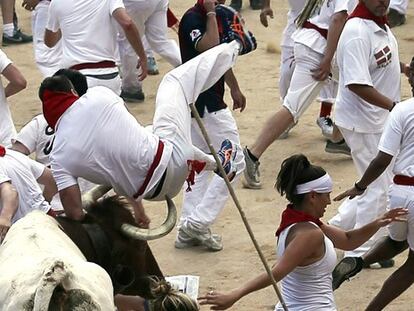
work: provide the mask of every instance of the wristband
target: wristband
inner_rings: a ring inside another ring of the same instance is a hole
[[[216,16],[216,12],[214,11],[210,11],[206,13],[207,16],[211,15]]]
[[[394,108],[396,106],[396,102],[395,101],[392,103],[392,107],[388,110],[391,112]]]
[[[359,183],[357,182],[355,182],[354,186],[356,190],[361,191],[359,192],[363,192],[368,188],[365,188],[367,187],[363,188],[357,184]]]

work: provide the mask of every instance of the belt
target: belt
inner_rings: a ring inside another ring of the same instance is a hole
[[[305,21],[302,26],[302,28],[313,29],[317,31],[326,39],[327,39],[328,31],[327,29],[323,29],[312,23],[308,21]]]
[[[393,182],[398,185],[410,186],[414,186],[414,177],[407,176],[401,175],[395,175],[393,179]]]
[[[110,80],[116,78],[119,74],[119,72],[113,72],[115,73],[101,74],[99,75],[85,74],[85,76],[97,79],[104,80]]]
[[[142,195],[144,192],[156,169],[160,162],[162,155],[164,147],[164,143],[160,140],[159,141],[157,151],[154,157],[154,159],[148,171],[145,179],[143,183],[136,194],[132,197],[135,199]]]
[[[93,63],[83,63],[74,65],[69,68],[72,69],[77,70],[88,69],[107,68],[112,68],[116,67],[116,65],[114,61],[110,61],[106,60],[104,61]]]

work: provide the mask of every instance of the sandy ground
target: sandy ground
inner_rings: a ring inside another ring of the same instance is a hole
[[[350,158],[346,156],[328,154],[324,152],[325,142],[315,122],[319,108],[316,102],[302,118],[287,140],[278,141],[271,146],[261,159],[261,171],[264,188],[260,190],[243,189],[240,184],[235,190],[264,255],[272,265],[275,260],[275,240],[274,233],[279,221],[280,214],[286,203],[273,189],[274,181],[282,160],[295,153],[301,152],[307,155],[313,163],[323,166],[331,175],[334,181],[334,195],[349,187],[357,178]],[[263,268],[233,202],[229,202],[212,229],[223,236],[224,249],[217,253],[209,253],[200,248],[188,250],[178,250],[174,248],[175,231],[163,239],[150,243],[162,269],[166,275],[191,274],[200,276],[200,293],[213,289],[228,290],[263,271]],[[258,49],[253,53],[239,58],[235,71],[242,89],[247,98],[248,106],[244,113],[234,112],[243,145],[252,143],[266,118],[280,106],[278,88],[279,68],[279,54],[268,54],[265,47],[270,43],[278,46],[286,20],[287,2],[279,0],[271,1],[276,16],[270,23],[270,27],[266,29],[259,24],[259,12],[250,10],[246,0],[242,13],[249,27],[257,37]],[[5,47],[4,50],[20,69],[28,80],[28,89],[10,99],[14,121],[18,129],[41,111],[41,106],[37,98],[37,90],[42,78],[33,61],[33,51],[31,45]],[[379,289],[385,279],[394,269],[380,270],[365,270],[350,282],[345,283],[335,294],[338,310],[362,310]],[[151,122],[156,90],[162,75],[145,79],[144,88],[146,99],[143,103],[129,105],[130,109],[140,122],[147,124]],[[232,310],[248,311],[257,310],[272,310],[277,298],[273,290],[269,288],[246,297],[234,306]],[[399,40],[401,61],[408,62],[414,54],[414,36],[410,30],[414,24],[414,8],[412,4],[407,17],[407,24],[393,31]],[[409,290],[390,306],[387,310],[412,310],[413,291]],[[164,214],[163,205],[150,203],[146,205],[154,225],[160,222]],[[172,9],[179,16],[196,1],[192,0],[176,0],[171,2]],[[25,31],[30,32],[30,13],[18,8],[21,26]],[[338,204],[334,202],[328,209],[324,218],[326,221],[335,214]],[[156,57],[162,74],[171,69],[166,62]],[[407,82],[403,79],[402,98],[408,98],[410,93]],[[397,258],[397,265],[403,263],[406,253]],[[174,200],[180,207],[181,195]],[[175,37],[175,33],[170,32],[171,37]]]

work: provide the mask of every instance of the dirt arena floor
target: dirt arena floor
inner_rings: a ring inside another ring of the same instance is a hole
[[[264,187],[260,190],[243,189],[240,184],[236,189],[237,195],[268,262],[272,265],[275,260],[275,238],[274,233],[278,225],[280,214],[287,202],[277,194],[273,187],[281,161],[292,154],[301,152],[308,156],[313,163],[323,166],[333,178],[334,182],[333,196],[352,185],[357,178],[351,159],[347,156],[324,153],[325,140],[315,122],[320,107],[316,102],[304,115],[287,140],[278,141],[271,146],[261,159],[261,173]],[[200,248],[185,250],[174,249],[175,230],[165,238],[150,243],[164,273],[168,275],[191,274],[200,276],[200,292],[204,293],[210,289],[221,290],[228,290],[262,272],[263,268],[233,202],[229,201],[213,228],[214,232],[223,235],[224,248],[221,252],[209,253]],[[247,98],[247,109],[242,113],[234,112],[238,124],[243,145],[252,143],[266,118],[280,107],[278,86],[279,70],[279,53],[266,53],[267,44],[278,45],[286,22],[287,1],[273,0],[271,4],[276,14],[268,29],[262,27],[259,21],[259,11],[251,11],[246,0],[242,12],[249,28],[256,36],[259,48],[253,53],[239,58],[235,70],[241,88]],[[38,87],[41,81],[41,76],[34,63],[32,45],[21,45],[2,48],[23,73],[28,81],[28,88],[9,100],[16,126],[18,130],[36,114],[40,113],[41,106],[37,96]],[[365,270],[350,282],[345,283],[335,294],[338,310],[363,310],[393,269],[382,270]],[[150,124],[153,112],[156,89],[163,74],[172,68],[164,61],[157,57],[161,75],[148,77],[144,82],[145,102],[128,105],[132,112],[141,123]],[[268,288],[244,298],[231,309],[240,311],[273,310],[277,298],[272,288]],[[414,5],[411,4],[406,25],[396,28],[394,32],[399,41],[401,61],[408,62],[414,54]],[[410,289],[393,303],[387,310],[413,310],[414,291]],[[164,206],[147,202],[146,207],[154,225],[158,224],[164,216]],[[171,0],[170,7],[180,17],[196,0]],[[24,31],[30,32],[30,14],[19,7],[18,11],[21,25]],[[328,207],[324,221],[334,215],[339,204],[334,202]],[[409,98],[410,92],[406,79],[402,78],[402,98]],[[401,265],[406,256],[406,252],[397,258],[397,266]],[[182,198],[175,198],[176,205],[180,206]],[[230,96],[226,95],[227,102],[231,103]],[[175,33],[171,32],[170,37],[176,38]],[[200,310],[208,310],[206,306]],[[19,6],[21,1],[16,1]]]

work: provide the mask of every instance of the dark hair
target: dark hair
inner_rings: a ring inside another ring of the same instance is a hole
[[[167,311],[195,311],[199,310],[197,303],[187,295],[173,288],[170,283],[164,280],[160,280],[155,277],[151,277],[151,292],[154,298],[150,302],[152,309],[150,310]]]
[[[69,79],[63,76],[55,76],[51,77],[48,77],[43,80],[39,88],[39,90],[38,95],[41,101],[43,101],[43,97],[45,90],[47,90],[59,92],[65,92],[70,93],[72,89],[74,89],[73,85],[72,84]]]
[[[316,179],[321,177],[327,173],[322,167],[316,166],[311,164],[305,155],[301,154],[296,154],[286,159],[282,162],[280,171],[277,177],[276,185],[275,186],[277,190],[282,196],[285,195],[288,200],[294,205],[297,206],[301,204],[306,194],[296,194],[296,186],[299,184],[305,183]]]
[[[87,80],[85,76],[80,72],[76,70],[70,69],[60,69],[52,76],[64,76],[69,79],[74,87],[75,90],[79,96],[81,96],[85,94],[88,88]]]

